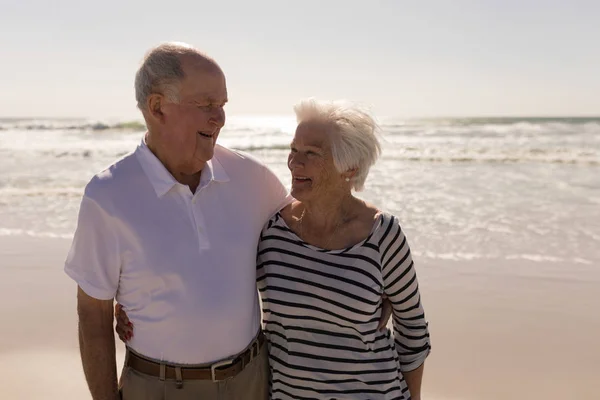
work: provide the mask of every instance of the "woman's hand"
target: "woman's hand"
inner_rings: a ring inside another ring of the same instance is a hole
[[[115,330],[118,335],[120,340],[126,343],[133,337],[133,324],[130,322],[126,313],[118,302],[115,306],[115,317],[116,323]]]
[[[378,325],[377,328],[378,331],[381,331],[385,329],[392,313],[392,305],[391,303],[385,294],[383,294],[382,297],[382,310],[380,320]]]

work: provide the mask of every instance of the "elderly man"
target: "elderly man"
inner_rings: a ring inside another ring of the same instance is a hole
[[[227,101],[226,79],[217,63],[190,46],[170,43],[158,46],[148,53],[136,76],[135,87],[137,102],[149,129],[136,150],[94,177],[85,188],[73,242],[65,264],[65,272],[78,283],[79,338],[84,371],[93,399],[141,399],[266,399],[268,395],[268,360],[260,324],[260,312],[255,281],[257,244],[262,226],[269,217],[289,201],[285,188],[269,169],[250,156],[215,145],[225,120],[224,106]],[[117,380],[113,326],[113,299],[121,303],[135,325],[135,336],[129,341],[120,386]]]

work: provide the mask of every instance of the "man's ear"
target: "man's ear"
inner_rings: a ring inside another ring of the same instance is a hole
[[[147,104],[147,108],[149,116],[155,121],[159,123],[164,123],[164,116],[162,108],[164,103],[163,95],[158,94],[152,94],[148,97]]]

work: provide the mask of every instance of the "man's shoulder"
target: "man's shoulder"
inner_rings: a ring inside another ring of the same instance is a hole
[[[136,157],[135,152],[131,152],[98,172],[92,177],[85,187],[84,195],[97,201],[102,201],[102,199],[111,197],[127,186],[127,183],[131,180],[132,176],[139,172],[139,164]]]
[[[227,173],[238,171],[245,174],[252,173],[257,173],[272,172],[268,166],[263,161],[248,153],[240,150],[232,149],[219,145],[215,146],[215,154],[216,158],[223,167]]]
[[[240,190],[244,190],[247,196],[252,193],[256,196],[256,200],[267,206],[269,216],[283,206],[288,193],[282,182],[274,172],[265,163],[254,156],[243,151],[230,149],[220,146],[215,152],[216,157],[219,162],[228,175]]]

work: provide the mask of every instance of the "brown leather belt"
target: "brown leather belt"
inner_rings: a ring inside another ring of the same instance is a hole
[[[172,379],[180,382],[184,380],[211,380],[214,382],[223,380],[234,377],[244,369],[250,362],[254,358],[258,355],[265,341],[265,337],[262,330],[246,351],[230,359],[223,360],[206,367],[189,367],[164,364],[149,360],[129,351],[126,360],[126,366],[130,367],[138,372],[163,379]]]

